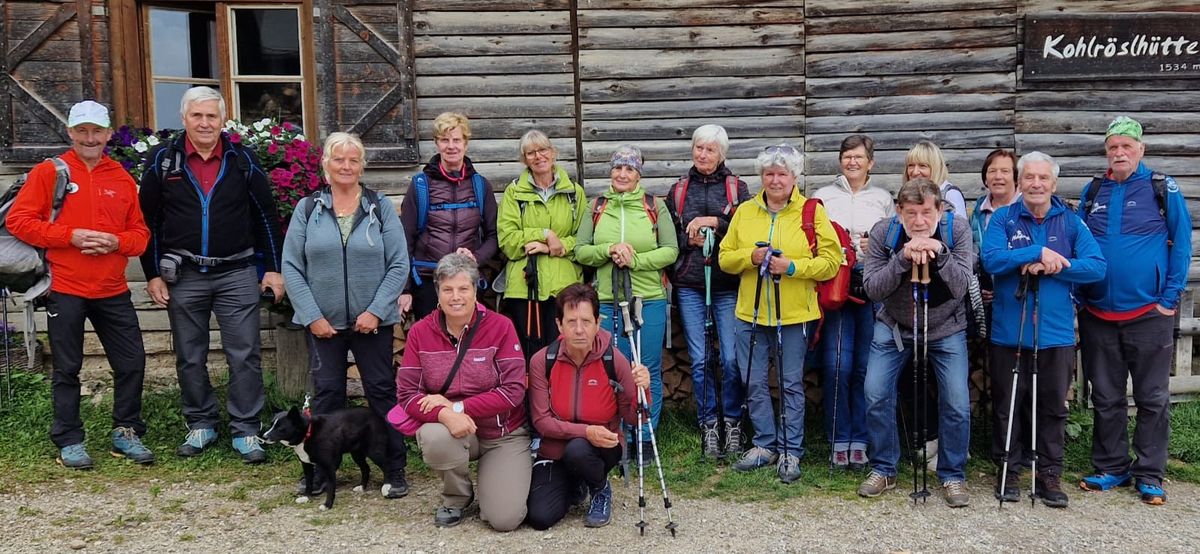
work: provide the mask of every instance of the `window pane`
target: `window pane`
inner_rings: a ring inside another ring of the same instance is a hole
[[[157,129],[179,129],[183,127],[180,115],[180,103],[183,95],[189,88],[203,84],[219,90],[217,86],[212,84],[198,83],[188,84],[182,83],[156,82],[154,86],[154,108],[155,114],[154,124]]]
[[[251,122],[266,118],[271,118],[281,122],[290,122],[303,127],[303,108],[301,82],[292,83],[238,83],[240,118],[242,122]]]
[[[301,75],[300,63],[298,13],[296,9],[235,9],[234,12],[237,56],[236,74],[241,75]]]
[[[204,78],[214,78],[217,65],[215,17],[214,13],[206,13],[150,8],[150,26],[152,73],[157,76]]]

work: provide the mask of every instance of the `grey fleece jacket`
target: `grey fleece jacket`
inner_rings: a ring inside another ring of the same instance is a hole
[[[397,301],[409,275],[409,259],[403,229],[393,204],[387,197],[380,195],[378,207],[371,205],[368,192],[364,189],[359,208],[354,216],[352,230],[344,246],[328,188],[323,190],[315,197],[306,197],[299,202],[292,216],[284,242],[282,271],[288,294],[295,309],[294,323],[307,326],[323,317],[337,330],[353,329],[357,317],[367,310],[378,317],[381,325],[392,325],[399,321]],[[307,206],[314,201],[316,206],[306,219]]]
[[[876,222],[869,234],[869,242],[864,268],[864,285],[869,298],[883,305],[876,318],[893,329],[893,339],[898,335],[903,340],[912,340],[913,302],[911,280],[912,263],[903,257],[902,246],[892,251],[885,243],[892,217]],[[945,255],[939,255],[931,266],[930,303],[928,313],[928,340],[937,340],[966,329],[967,323],[965,304],[962,299],[966,293],[975,257],[972,239],[967,219],[955,215],[952,226],[953,248]],[[904,233],[900,231],[901,243],[906,242]],[[939,230],[932,237],[940,238]]]

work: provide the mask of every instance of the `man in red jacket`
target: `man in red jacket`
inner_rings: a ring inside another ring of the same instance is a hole
[[[649,372],[646,366],[638,365],[631,369],[629,361],[613,347],[611,334],[599,328],[599,296],[590,285],[576,283],[557,294],[557,322],[561,335],[559,339],[533,356],[530,361],[528,396],[534,425],[542,437],[538,460],[534,464],[528,501],[527,522],[536,529],[545,530],[561,520],[575,500],[583,501],[582,487],[586,486],[592,500],[584,522],[587,527],[602,527],[610,521],[612,489],[606,476],[620,460],[622,442],[620,420],[636,421],[636,389],[649,387]]]
[[[149,234],[140,209],[135,182],[123,167],[103,153],[112,131],[107,108],[87,99],[71,107],[66,128],[73,147],[60,157],[70,169],[70,184],[57,220],[49,222],[56,179],[56,166],[50,159],[32,168],[7,217],[6,225],[16,238],[45,250],[52,277],[46,306],[48,330],[53,361],[52,390],[54,417],[50,437],[60,449],[58,463],[73,469],[90,469],[93,464],[84,447],[84,428],[79,414],[80,392],[79,374],[83,356],[84,319],[91,320],[113,370],[114,384],[112,454],[144,465],[154,462],[154,455],[138,439],[147,430],[140,414],[146,352],[125,276],[128,257],[140,255],[147,246]]]

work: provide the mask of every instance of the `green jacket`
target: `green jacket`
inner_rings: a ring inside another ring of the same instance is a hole
[[[625,228],[625,241],[633,246],[635,253],[631,264],[634,293],[646,300],[667,299],[661,271],[673,264],[679,253],[674,227],[665,202],[654,198],[657,215],[657,236],[652,230],[652,225],[644,204],[645,190],[639,185],[629,193],[615,193],[611,188],[603,195],[607,203],[594,228],[591,216],[585,218],[578,230],[575,253],[578,263],[598,268],[594,284],[603,303],[613,301],[612,280],[613,264],[608,252],[612,245],[621,242],[621,230]]]
[[[556,295],[568,285],[582,281],[582,270],[575,260],[576,233],[587,214],[587,201],[583,187],[571,181],[569,175],[560,167],[556,166],[556,179],[551,196],[546,200],[538,193],[530,171],[526,170],[515,180],[506,187],[497,211],[497,230],[500,249],[506,257],[504,299],[528,299],[529,293],[524,273],[528,260],[524,248],[525,244],[534,241],[544,242],[544,231],[549,228],[559,237],[566,251],[564,258],[540,254],[537,263],[539,301]]]

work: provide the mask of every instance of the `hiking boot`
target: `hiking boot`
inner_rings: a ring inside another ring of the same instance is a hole
[[[138,464],[151,464],[156,460],[153,453],[143,445],[134,429],[127,427],[117,427],[112,430],[112,447],[111,454],[115,457],[124,457]]]
[[[1083,478],[1079,483],[1080,488],[1087,491],[1106,491],[1118,487],[1130,486],[1131,478],[1131,473],[1116,474],[1098,473]]]
[[[261,445],[261,439],[257,436],[236,437],[232,439],[232,445],[235,451],[237,451],[245,464],[258,464],[267,461],[267,456],[265,451]]]
[[[56,462],[66,468],[82,470],[93,468],[93,461],[87,453],[83,443],[77,443],[61,448]]]
[[[703,457],[711,459],[720,459],[724,458],[721,448],[719,432],[717,426],[717,422],[705,423],[701,427],[702,453]]]
[[[849,470],[857,472],[865,470],[867,466],[868,460],[865,449],[851,449],[850,453],[848,466]]]
[[[1011,469],[1007,473],[1005,480],[1003,493],[1000,489],[1001,485],[1000,476],[997,476],[996,483],[994,490],[994,497],[1004,502],[1018,502],[1020,499],[1019,476],[1019,472]]]
[[[724,452],[726,457],[731,458],[735,458],[742,455],[743,449],[743,437],[741,427],[741,421],[738,419],[724,419],[725,431],[725,445]]]
[[[641,446],[642,452],[641,460],[640,460],[639,465],[644,468],[649,467],[654,464],[655,458],[653,443],[649,441],[643,441]]]
[[[955,508],[965,507],[969,505],[969,494],[965,481],[948,481],[942,484],[943,496],[948,507]]]
[[[198,428],[194,429],[190,429],[185,439],[184,443],[177,448],[176,455],[184,457],[192,457],[200,455],[206,447],[216,440],[217,436],[216,431],[210,428]]]
[[[455,508],[440,506],[435,513],[434,522],[435,526],[444,528],[453,527],[461,523],[463,510],[462,508]]]
[[[831,460],[831,464],[834,469],[843,471],[849,468],[849,455],[848,451],[838,451],[832,453]]]
[[[886,491],[896,488],[896,476],[886,476],[876,471],[872,471],[858,488],[857,493],[859,496],[871,498],[877,497]]]
[[[1139,479],[1136,486],[1142,502],[1149,505],[1163,505],[1166,501],[1166,494],[1161,485],[1155,485]]]
[[[785,454],[779,457],[777,468],[777,473],[780,479],[783,483],[788,484],[795,482],[801,477],[800,460],[798,456],[789,454]]]
[[[750,449],[740,460],[733,465],[733,469],[739,471],[751,471],[777,462],[778,458],[777,454],[761,447],[755,446]]]
[[[1059,476],[1055,475],[1047,475],[1036,479],[1036,496],[1041,499],[1042,503],[1046,506],[1054,508],[1067,508],[1070,500],[1062,489]]]
[[[381,488],[381,494],[388,499],[397,499],[402,498],[408,494],[409,490],[409,486],[404,472],[400,471],[395,473],[389,477],[385,483]]]
[[[313,488],[312,495],[316,496],[325,493],[328,482],[322,471],[314,467],[313,474]],[[302,475],[296,489],[296,494],[302,496],[306,494],[306,484],[305,479]]]
[[[610,521],[612,508],[611,503],[612,492],[611,485],[606,481],[604,487],[592,495],[590,506],[584,521],[586,527],[594,528],[606,526]]]

